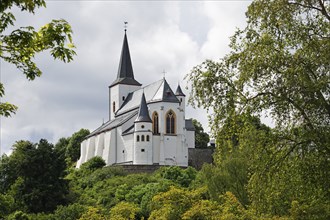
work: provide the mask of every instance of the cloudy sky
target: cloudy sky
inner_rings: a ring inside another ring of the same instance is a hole
[[[245,12],[250,2],[233,0],[223,1],[155,1],[151,2],[137,1],[54,1],[47,1],[47,8],[41,8],[33,15],[12,9],[17,19],[16,27],[27,26],[39,27],[54,19],[63,18],[70,23],[74,32],[74,39],[77,55],[72,63],[64,64],[59,61],[54,61],[48,53],[42,53],[36,57],[36,62],[43,72],[43,76],[33,81],[29,81],[12,65],[1,60],[1,80],[5,87],[6,96],[1,101],[7,101],[19,107],[17,114],[9,118],[1,118],[1,143],[2,153],[9,153],[14,142],[18,140],[29,140],[37,143],[42,137],[54,143],[61,137],[67,137],[81,128],[86,128],[92,131],[108,119],[108,87],[116,78],[124,31],[124,21],[128,21],[128,38],[135,77],[141,84],[146,85],[162,78],[164,69],[166,73],[166,78],[174,91],[179,81],[183,88],[188,83],[184,81],[184,77],[196,65],[207,59],[217,60],[229,51],[229,38],[237,28],[242,28],[246,25]],[[188,107],[186,117],[198,119],[204,126],[205,130],[209,130],[207,126],[207,115],[205,110]],[[190,92],[183,90],[186,94]]]

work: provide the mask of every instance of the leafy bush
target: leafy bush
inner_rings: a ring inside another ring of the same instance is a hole
[[[120,202],[110,210],[110,217],[111,219],[122,220],[132,220],[137,219],[138,216],[140,212],[140,209],[136,204],[127,202]]]
[[[82,164],[80,169],[85,170],[93,171],[100,168],[104,167],[106,164],[102,157],[98,156],[94,156],[96,157],[93,157],[86,162]]]
[[[171,166],[169,167],[165,167],[160,169],[160,174],[163,178],[174,181],[174,182],[179,184],[184,187],[188,187],[193,180],[195,180],[197,172],[194,168],[190,167],[189,167],[186,169],[181,168],[177,166]]]

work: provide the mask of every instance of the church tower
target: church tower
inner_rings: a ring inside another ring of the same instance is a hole
[[[138,115],[134,123],[134,136],[133,159],[133,164],[153,164],[153,155],[152,128],[152,121],[149,115],[149,113],[144,93],[142,94],[141,103],[139,109]]]
[[[180,102],[180,109],[184,111],[185,111],[185,94],[183,93],[181,88],[179,84],[176,90],[176,93],[175,94],[178,99]]]
[[[120,107],[123,103],[129,93],[134,91],[140,88],[141,84],[137,81],[134,78],[133,70],[127,38],[126,29],[125,30],[123,44],[121,54],[118,71],[117,77],[115,81],[109,86],[109,94],[110,98],[109,107],[109,116],[110,120],[114,119],[115,113]]]

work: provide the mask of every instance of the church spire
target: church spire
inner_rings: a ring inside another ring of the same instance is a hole
[[[142,94],[141,103],[139,109],[138,116],[135,121],[136,122],[152,122],[151,118],[150,118],[148,110],[146,101],[144,93]]]
[[[125,31],[123,43],[120,60],[118,71],[117,78],[110,86],[111,87],[118,84],[134,85],[141,86],[141,84],[134,79],[133,69],[131,59],[130,54],[127,37],[126,31],[126,27],[125,30]]]
[[[185,95],[182,91],[182,90],[179,84],[178,85],[175,95],[178,96],[185,96]]]

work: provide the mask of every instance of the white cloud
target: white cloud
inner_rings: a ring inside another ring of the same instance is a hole
[[[230,51],[228,46],[230,42],[229,37],[233,35],[237,28],[244,28],[245,24],[245,12],[250,2],[248,1],[234,1],[227,4],[215,4],[212,2],[205,2],[203,10],[205,15],[209,18],[211,25],[210,29],[208,31],[207,40],[204,44],[201,50],[204,58],[209,59],[218,59]]]
[[[108,120],[108,87],[116,77],[123,37],[123,22],[128,21],[128,37],[135,77],[139,81],[145,85],[153,82],[163,77],[163,68],[167,72],[166,77],[174,91],[179,80],[184,89],[186,82],[181,81],[188,72],[206,58],[219,59],[228,49],[228,37],[232,35],[235,27],[244,25],[244,13],[247,3],[223,1],[217,2],[171,2],[164,1],[146,2],[80,1],[47,1],[47,8],[38,10],[35,16],[15,10],[17,18],[17,26],[24,26],[31,25],[38,27],[55,18],[64,18],[72,25],[78,55],[72,63],[66,64],[53,60],[47,52],[40,55],[36,58],[38,64],[43,71],[42,77],[30,82],[26,80],[24,76],[11,65],[1,61],[2,80],[6,89],[6,95],[3,100],[11,102],[19,106],[18,113],[11,118],[1,118],[1,138],[2,152],[9,152],[10,148],[14,142],[21,139],[35,141],[45,138],[54,143],[61,137],[70,135],[81,128],[86,128],[92,130],[98,127],[103,120]],[[187,111],[187,117],[197,118],[205,127],[207,123],[207,117],[204,110],[194,110],[188,106]]]

